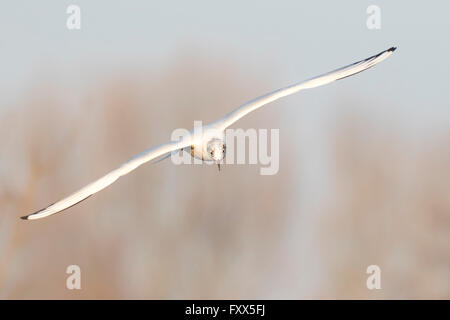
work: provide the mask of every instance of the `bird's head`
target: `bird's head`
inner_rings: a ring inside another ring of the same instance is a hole
[[[210,158],[217,163],[220,163],[225,157],[226,150],[226,146],[223,140],[217,138],[213,138],[208,142],[207,147],[207,151]]]

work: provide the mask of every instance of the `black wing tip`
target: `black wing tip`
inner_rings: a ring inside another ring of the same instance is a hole
[[[33,220],[31,219],[30,218],[30,217],[44,210],[45,208],[38,211],[32,213],[25,216],[21,216],[20,219],[25,220]]]
[[[389,52],[394,52],[397,48],[398,47],[394,47],[394,46],[390,48],[386,51]]]

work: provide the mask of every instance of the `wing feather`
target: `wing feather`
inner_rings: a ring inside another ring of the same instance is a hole
[[[298,92],[304,89],[314,88],[320,86],[354,75],[370,68],[376,64],[382,61],[392,54],[396,50],[395,46],[368,58],[335,70],[295,84],[272,92],[250,101],[232,111],[222,118],[212,124],[219,130],[224,130],[231,125],[249,113],[269,103],[284,97]]]
[[[122,176],[127,174],[143,164],[160,156],[185,147],[191,143],[189,138],[185,138],[180,141],[171,142],[153,147],[137,155],[128,161],[99,179],[93,182],[74,193],[59,201],[45,208],[26,216],[21,217],[22,219],[29,220],[33,220],[43,218],[60,212],[71,207],[80,202],[86,199],[92,195],[102,190],[110,185]]]

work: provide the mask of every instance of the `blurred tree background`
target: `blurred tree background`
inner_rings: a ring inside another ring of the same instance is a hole
[[[302,155],[293,158],[291,145],[299,144],[281,127],[280,172],[273,176],[261,176],[257,165],[228,165],[219,173],[215,167],[191,165],[174,166],[169,160],[162,163],[145,165],[90,199],[54,217],[37,221],[23,221],[18,218],[68,194],[108,171],[147,147],[169,139],[173,127],[191,128],[193,119],[212,120],[256,92],[256,87],[264,87],[262,74],[245,73],[223,61],[199,59],[189,56],[177,59],[159,73],[121,72],[87,91],[80,91],[78,102],[68,107],[64,96],[65,90],[54,81],[34,88],[17,105],[1,114],[1,218],[0,285],[2,298],[266,298],[274,297],[355,298],[449,298],[450,286],[449,272],[450,226],[449,132],[418,144],[412,142],[392,128],[380,130],[369,117],[355,113],[348,100],[336,105],[334,123],[327,138],[330,148],[331,164],[327,189],[316,212],[298,209],[303,198],[302,189],[308,187],[307,182],[298,185],[292,174],[302,163]],[[309,243],[315,258],[310,261],[291,261],[292,250],[300,250],[302,240],[290,226],[290,222],[298,216],[318,215],[318,222],[306,227],[316,229]],[[277,128],[281,123],[276,115],[289,110],[275,103],[241,122]],[[299,281],[298,293],[291,288],[284,293],[285,280],[300,279],[305,265],[317,264],[322,271],[320,282],[308,284],[308,292]],[[82,291],[76,292],[65,289],[65,268],[72,263],[80,265],[82,272]],[[371,264],[378,264],[382,271],[382,290],[371,292],[365,286],[365,268]]]

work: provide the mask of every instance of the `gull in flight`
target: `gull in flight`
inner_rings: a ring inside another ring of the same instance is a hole
[[[396,50],[395,46],[391,48],[368,58],[335,70],[286,87],[269,93],[245,103],[218,120],[202,127],[201,135],[196,134],[192,131],[178,140],[158,145],[151,148],[137,155],[114,170],[102,177],[63,199],[29,215],[20,218],[27,220],[40,219],[60,212],[73,206],[110,185],[120,177],[129,173],[144,163],[160,157],[167,158],[173,152],[184,150],[190,151],[191,156],[205,161],[216,162],[220,171],[220,163],[225,157],[226,149],[224,135],[225,129],[249,113],[269,103],[281,98],[298,92],[304,89],[315,88],[356,74],[370,68],[390,56]]]

